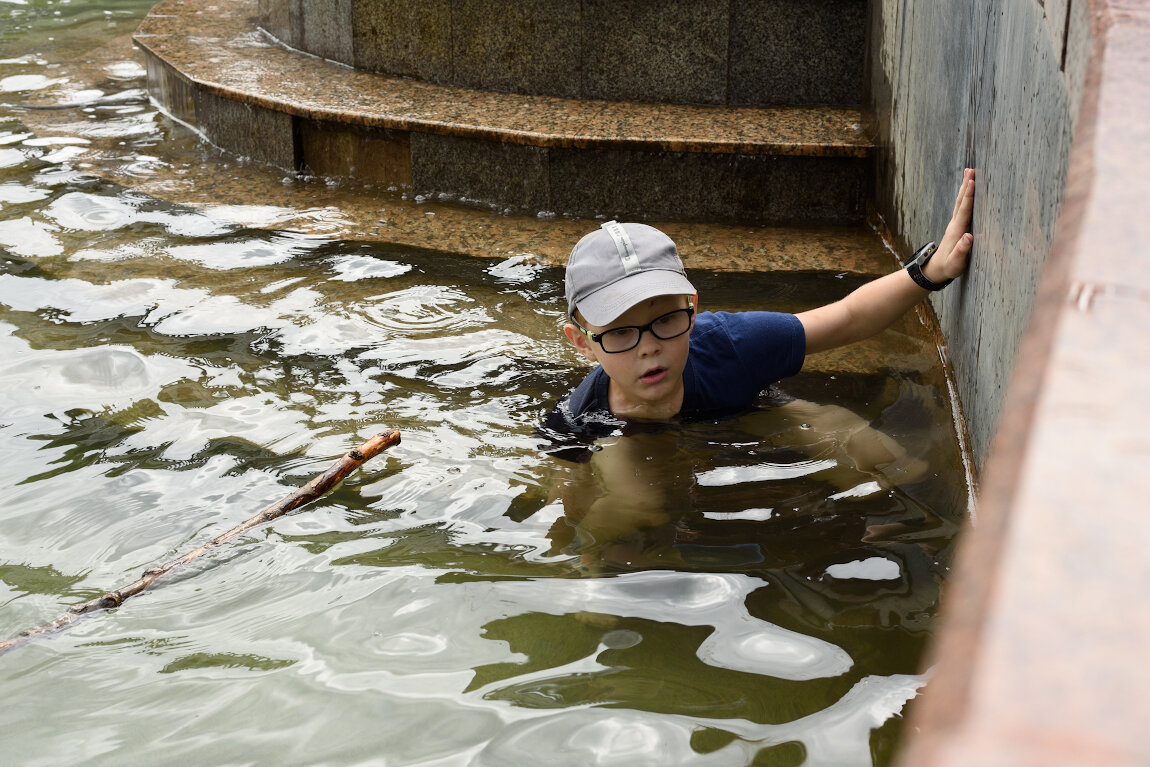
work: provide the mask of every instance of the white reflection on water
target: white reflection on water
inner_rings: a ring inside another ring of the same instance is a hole
[[[826,575],[839,579],[886,580],[895,580],[901,577],[901,569],[897,563],[883,557],[871,557],[864,560],[853,560],[849,562],[832,565],[826,569]]]
[[[833,459],[799,461],[785,464],[765,463],[747,466],[726,466],[700,473],[695,477],[699,485],[715,487],[753,482],[761,482],[794,479],[811,475],[823,470],[836,467],[839,463]]]
[[[582,611],[654,620],[667,619],[666,605],[674,605],[674,620],[681,624],[714,627],[714,632],[699,646],[698,656],[712,666],[794,680],[806,680],[840,675],[851,669],[852,660],[841,648],[812,637],[789,631],[752,617],[744,608],[747,594],[766,585],[762,580],[736,574],[651,571],[624,574],[615,578],[550,582],[469,585],[468,590],[478,589],[481,593],[467,598],[500,601],[515,609],[560,615]]]
[[[49,194],[47,190],[31,188],[17,184],[11,183],[6,184],[0,184],[0,203],[22,203],[31,202],[45,198]]]
[[[0,78],[0,92],[9,92],[41,90],[65,82],[64,78],[50,78],[44,75],[32,74],[16,75]]]
[[[239,438],[260,446],[287,454],[296,451],[311,443],[306,426],[306,415],[286,407],[286,403],[265,394],[246,397],[232,397],[204,408],[188,408],[161,402],[157,406],[162,413],[150,417],[146,428],[127,437],[111,454],[149,447],[160,448],[159,455],[171,460],[190,459],[208,448],[213,439]]]
[[[152,223],[163,227],[172,234],[193,237],[207,237],[232,231],[235,227],[231,224],[199,213],[182,211],[178,212],[162,209],[140,210],[147,200],[140,197],[112,197],[72,191],[61,196],[44,209],[43,214],[62,228],[79,231],[108,231],[139,223]]]
[[[503,728],[471,763],[477,765],[529,764],[538,758],[538,743],[548,743],[547,763],[560,766],[603,765],[696,765],[724,767],[748,764],[761,748],[796,741],[804,745],[807,758],[801,763],[807,767],[869,767],[872,763],[868,748],[871,730],[899,712],[925,682],[920,676],[897,675],[888,677],[868,676],[858,682],[843,698],[822,711],[783,725],[764,725],[730,720],[710,721],[701,718],[651,714],[627,710],[584,709],[522,719]],[[706,725],[738,734],[741,738],[710,754],[700,754],[691,749],[691,735]]]
[[[0,220],[0,245],[8,248],[12,253],[31,258],[56,256],[63,252],[63,247],[56,237],[53,228],[42,222],[23,218],[12,220]],[[0,167],[4,165],[5,153],[13,150],[0,150]]]
[[[6,361],[0,369],[0,391],[4,391],[4,402],[0,409],[0,418],[7,419],[26,414],[62,412],[77,408],[96,411],[108,408],[123,408],[140,399],[155,396],[163,385],[188,377],[200,377],[204,371],[187,363],[164,355],[143,355],[131,347],[106,345],[93,348],[55,351],[31,350],[26,343],[12,337],[13,326],[0,322],[0,353]]]
[[[411,270],[411,265],[377,258],[362,256],[346,256],[332,259],[331,263],[336,274],[332,279],[347,282],[354,282],[362,279],[381,278],[388,278],[401,275]]]

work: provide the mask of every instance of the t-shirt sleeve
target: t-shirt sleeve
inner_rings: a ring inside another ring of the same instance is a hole
[[[797,374],[801,369],[805,355],[805,332],[796,315],[771,312],[715,312],[699,316],[693,338],[685,379],[691,378],[683,411],[696,415],[733,412],[750,406],[760,393],[781,379]]]
[[[731,314],[725,314],[726,327],[737,355],[748,370],[760,375],[763,382],[760,390],[783,378],[795,375],[801,370],[805,357],[806,338],[804,328],[796,315],[787,313],[756,311]]]

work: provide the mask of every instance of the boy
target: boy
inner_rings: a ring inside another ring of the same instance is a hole
[[[886,328],[933,290],[940,290],[965,271],[973,240],[969,232],[974,197],[974,172],[966,169],[947,230],[937,251],[921,251],[909,267],[868,283],[841,300],[797,315],[770,312],[698,313],[698,294],[686,276],[672,240],[649,225],[608,223],[579,241],[570,257],[565,278],[568,318],[563,332],[581,354],[598,365],[547,417],[539,433],[549,442],[546,452],[575,461],[560,488],[565,514],[551,529],[553,552],[578,550],[582,569],[604,565],[627,567],[673,564],[678,557],[674,542],[682,504],[688,503],[694,474],[691,460],[674,439],[665,439],[661,425],[673,420],[715,418],[748,410],[760,394],[779,379],[799,373],[806,355],[867,338]],[[811,425],[811,439],[832,435],[847,457],[842,472],[828,473],[825,479],[845,489],[857,484],[859,471],[888,480],[909,481],[928,467],[846,408],[794,400],[774,409],[771,415]]]
[[[722,416],[748,408],[760,392],[782,378],[798,374],[806,355],[852,343],[879,333],[934,290],[940,290],[965,271],[973,239],[969,231],[974,197],[974,171],[966,168],[951,219],[939,247],[916,258],[908,267],[866,284],[839,301],[795,315],[769,312],[699,313],[698,293],[687,279],[673,242],[663,233],[646,225],[609,222],[580,240],[571,253],[565,278],[569,320],[563,333],[583,356],[599,364],[547,419],[548,430],[574,432],[593,438],[609,433],[596,426],[618,425],[618,420],[661,421]]]

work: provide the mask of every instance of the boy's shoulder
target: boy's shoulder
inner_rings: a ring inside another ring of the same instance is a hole
[[[560,403],[560,407],[573,416],[600,411],[609,412],[609,377],[601,366],[597,366],[590,371],[576,388]]]
[[[545,452],[564,459],[580,462],[588,460],[590,456],[590,445],[596,440],[618,433],[624,422],[610,412],[608,399],[609,379],[602,367],[596,366],[575,389],[566,396],[546,415],[536,431],[536,436],[542,440],[541,449]]]
[[[761,311],[704,313],[699,316],[697,333],[692,331],[690,356],[684,374],[684,416],[703,417],[740,411],[752,406],[759,394],[781,379],[797,374],[805,358],[805,337],[801,323],[794,314]]]
[[[805,350],[805,336],[802,325],[795,314],[766,311],[747,311],[735,312],[717,311],[713,312],[701,312],[696,319],[696,326],[691,333],[692,353],[700,346],[719,344],[724,350],[728,347],[740,353],[757,353],[770,346],[784,347],[792,355],[804,356]]]

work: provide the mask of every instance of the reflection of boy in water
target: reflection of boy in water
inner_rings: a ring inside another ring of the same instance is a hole
[[[673,242],[662,232],[646,225],[609,222],[580,240],[571,253],[565,277],[569,320],[563,331],[579,353],[599,365],[547,416],[543,431],[552,439],[557,456],[618,431],[620,426],[717,417],[747,410],[762,391],[780,379],[799,373],[805,356],[865,339],[885,329],[934,290],[940,290],[965,271],[973,239],[969,231],[974,197],[974,171],[964,173],[952,216],[939,247],[916,258],[908,267],[864,285],[840,300],[796,315],[764,311],[700,313],[698,294],[687,278]],[[612,497],[634,511],[632,522],[668,512],[657,488],[644,481],[642,465],[651,459],[636,445],[623,438],[606,449],[589,455],[603,493],[588,507],[575,512],[580,519],[604,524],[599,543],[625,532],[609,530],[629,523],[595,511],[595,505]],[[908,468],[903,450],[841,408],[820,408],[798,401],[786,406],[796,417],[817,427],[821,420],[848,435],[844,446],[860,471],[889,468],[900,473]]]

